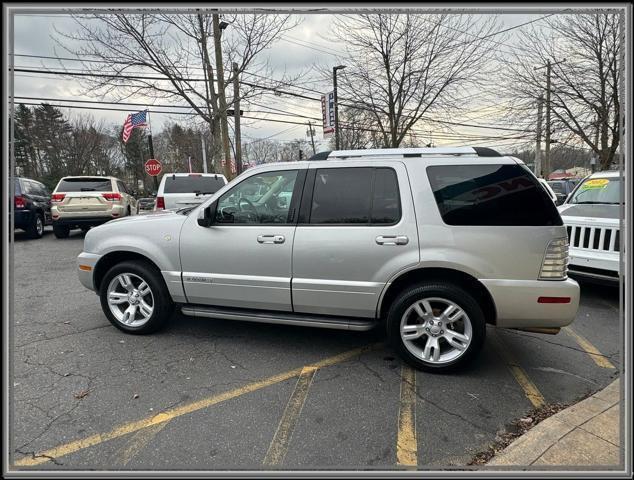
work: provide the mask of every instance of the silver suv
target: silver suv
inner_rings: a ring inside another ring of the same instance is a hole
[[[268,164],[249,169],[197,207],[112,221],[87,233],[78,262],[80,282],[100,295],[103,312],[116,327],[128,333],[148,333],[164,326],[176,304],[184,314],[201,317],[287,324],[358,331],[383,326],[394,348],[413,366],[430,371],[444,371],[469,362],[483,345],[486,324],[552,334],[575,319],[579,298],[579,285],[567,277],[568,250],[567,233],[555,206],[532,173],[520,160],[483,148],[418,148],[331,152],[326,161]]]

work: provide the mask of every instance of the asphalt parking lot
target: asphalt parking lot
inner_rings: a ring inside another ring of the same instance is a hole
[[[28,240],[22,232],[16,232],[14,247],[11,417],[12,463],[16,469],[248,470],[265,469],[428,469],[462,466],[494,440],[497,432],[538,404],[559,402],[567,403],[607,386],[619,373],[621,344],[618,289],[583,284],[580,310],[572,328],[555,336],[489,329],[484,351],[469,369],[449,376],[410,371],[385,344],[380,332],[359,333],[193,318],[176,314],[167,330],[148,336],[129,336],[112,327],[102,312],[98,297],[78,284],[75,258],[82,248],[83,234],[77,230],[66,240],[55,239],[49,226],[41,240]]]

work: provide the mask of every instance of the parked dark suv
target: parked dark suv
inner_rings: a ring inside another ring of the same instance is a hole
[[[557,197],[557,205],[562,205],[565,201],[569,194],[573,191],[575,187],[578,182],[568,179],[563,179],[561,180],[552,180],[547,182],[555,193]]]
[[[14,227],[26,231],[29,238],[41,238],[44,231],[44,226],[52,223],[51,214],[51,195],[45,185],[37,181],[26,178],[16,177],[14,184]]]

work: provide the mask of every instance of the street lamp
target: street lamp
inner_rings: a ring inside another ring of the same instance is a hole
[[[338,115],[338,110],[337,87],[337,70],[341,70],[347,67],[344,65],[339,65],[334,67],[333,68],[333,95],[334,99],[335,121],[335,149],[339,151],[339,136]]]

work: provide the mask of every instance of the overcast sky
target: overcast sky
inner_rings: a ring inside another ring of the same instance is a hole
[[[285,73],[309,72],[301,81],[301,85],[291,90],[316,98],[319,93],[309,92],[306,88],[324,93],[332,88],[329,81],[324,82],[316,71],[310,71],[313,65],[333,66],[340,63],[339,59],[344,50],[342,45],[326,40],[331,15],[306,14],[302,16],[302,22],[262,55],[262,60],[267,59],[273,68],[273,77],[280,78]],[[15,15],[15,55],[55,56],[69,56],[54,43],[55,30],[72,34],[77,29],[75,21],[66,15]],[[81,89],[77,81],[58,76],[30,73],[15,73],[15,97],[38,97],[65,100],[95,100],[95,98],[80,95]],[[283,124],[265,120],[251,120],[243,122],[243,141],[272,136],[276,140],[286,141],[298,138],[306,138],[307,126]],[[280,97],[265,94],[257,103],[317,118],[321,117],[320,103],[286,96]],[[91,110],[65,109],[71,114],[91,112],[96,119],[102,119],[112,125],[121,125],[125,119],[127,112]],[[60,63],[55,60],[15,56],[15,65],[30,68],[60,69]],[[498,17],[501,28],[506,28],[532,20],[543,15],[503,14]],[[152,129],[157,132],[167,122],[184,120],[184,116],[153,113],[152,118]],[[484,124],[488,121],[495,123],[495,119],[486,116],[482,119],[483,112],[487,112],[485,102],[474,107],[461,121],[480,117],[479,123]],[[322,140],[322,132],[319,124],[317,131],[318,149],[326,149],[326,142]],[[483,134],[483,129],[464,128],[456,131],[471,134]],[[515,32],[519,30],[510,31],[505,42],[506,46],[512,44]],[[147,98],[137,97],[126,101],[142,103],[147,102]],[[79,63],[64,61],[66,67],[81,67]],[[436,145],[442,145],[444,141],[433,139],[433,130],[430,134]],[[298,118],[281,117],[297,121],[304,121]],[[457,145],[454,140],[444,144]],[[251,116],[267,117],[260,113]],[[484,132],[497,134],[493,129]],[[129,107],[131,111],[135,111],[135,107]],[[114,99],[106,97],[109,102]]]

